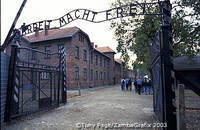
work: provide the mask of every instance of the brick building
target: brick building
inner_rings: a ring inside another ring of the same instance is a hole
[[[80,84],[81,88],[94,87],[102,85],[109,85],[119,83],[122,76],[123,71],[122,67],[122,63],[114,59],[115,52],[108,47],[94,47],[94,43],[91,42],[89,37],[87,34],[77,27],[68,27],[70,28],[65,28],[48,30],[37,32],[31,35],[25,36],[22,39],[21,46],[25,46],[31,48],[51,53],[55,52],[59,52],[62,47],[64,47],[66,52],[67,84],[68,89],[74,89],[78,87],[78,84]],[[32,61],[48,61],[48,65],[49,64],[53,65],[58,63],[58,56],[52,56],[48,55],[44,57],[45,56],[39,56],[34,54],[34,52],[29,52],[32,57]],[[7,47],[7,53],[10,53],[10,49]],[[19,52],[22,53],[24,52]]]

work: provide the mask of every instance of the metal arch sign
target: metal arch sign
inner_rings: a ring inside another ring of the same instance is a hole
[[[114,19],[122,17],[132,16],[139,15],[159,15],[162,13],[158,12],[157,13],[150,10],[153,6],[153,8],[159,5],[157,4],[159,3],[130,3],[132,4],[125,5],[118,7],[102,11],[98,12],[86,9],[77,9],[73,10],[61,17],[56,19],[50,20],[46,20],[33,23],[27,25],[23,24],[20,29],[22,35],[30,34],[31,33],[42,30],[48,30],[54,28],[59,28],[64,26],[70,23],[75,20],[80,19],[95,23],[98,23]]]

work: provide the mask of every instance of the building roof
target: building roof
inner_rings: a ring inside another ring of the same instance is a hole
[[[123,60],[121,59],[115,59],[115,61],[121,64],[123,63]]]
[[[49,30],[46,31],[48,31],[47,33],[49,34],[45,35],[45,31],[41,31],[37,33],[39,34],[36,36],[35,33],[31,35],[25,36],[23,37],[30,42],[37,42],[49,40],[64,38],[68,37],[72,37],[76,32],[81,31],[78,27],[70,27],[66,28],[57,28]]]
[[[114,52],[116,51],[113,51],[110,47],[106,46],[107,47],[100,47],[94,48],[103,53],[108,52],[116,53]]]
[[[95,51],[104,56],[108,58],[109,60],[110,58],[110,57],[106,55],[102,52],[98,51],[95,47],[94,50]]]

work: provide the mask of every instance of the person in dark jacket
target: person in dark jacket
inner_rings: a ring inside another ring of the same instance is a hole
[[[125,80],[123,78],[121,81],[121,90],[123,91],[125,87]]]
[[[137,79],[137,84],[138,90],[138,94],[141,95],[142,84],[142,80],[141,79]]]
[[[135,93],[139,92],[138,91],[137,82],[137,80],[134,81]]]
[[[128,84],[128,85],[130,89],[131,92],[132,90],[132,83],[131,79],[129,79]]]
[[[149,93],[149,89],[147,77],[146,79],[145,77],[142,83],[143,93],[147,95]]]

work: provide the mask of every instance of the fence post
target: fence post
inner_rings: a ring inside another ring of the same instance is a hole
[[[6,103],[5,116],[4,118],[5,122],[9,122],[11,118],[11,115],[13,108],[17,110],[19,106],[19,104],[18,106],[19,101],[16,96],[14,99],[14,97],[16,93],[14,93],[14,89],[16,82],[15,84],[16,74],[16,68],[17,52],[17,48],[18,48],[17,44],[12,44],[11,47],[11,54],[9,66],[8,83],[7,92]]]
[[[177,130],[184,130],[186,129],[185,118],[185,106],[184,91],[184,85],[182,84],[178,84],[177,89]]]

